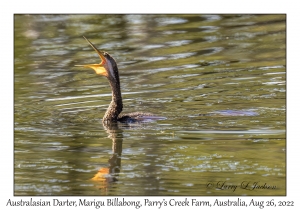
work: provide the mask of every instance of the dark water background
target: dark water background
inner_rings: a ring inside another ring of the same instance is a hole
[[[286,195],[286,15],[247,15],[14,15],[14,195]],[[81,36],[85,35],[100,49],[109,52],[118,62],[123,98],[124,112],[145,111],[154,113],[168,119],[142,124],[103,126],[101,120],[111,99],[111,91],[106,79],[97,75],[91,70],[79,68],[73,65],[100,62],[98,56]],[[246,190],[254,186],[265,186],[260,189]]]

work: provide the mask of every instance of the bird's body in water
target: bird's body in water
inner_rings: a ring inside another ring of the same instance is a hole
[[[99,51],[88,39],[84,37],[88,43],[92,46],[99,56],[101,60],[101,63],[97,64],[75,65],[90,68],[92,68],[97,74],[105,76],[108,80],[112,90],[112,100],[103,118],[103,122],[107,123],[112,122],[124,122],[126,123],[141,122],[153,120],[164,119],[163,117],[157,117],[150,113],[146,113],[138,112],[127,114],[120,114],[123,109],[122,97],[121,93],[119,75],[117,64],[113,57],[111,57],[108,53],[103,51]]]

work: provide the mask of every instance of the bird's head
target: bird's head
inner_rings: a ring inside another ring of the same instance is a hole
[[[74,65],[88,68],[92,68],[98,75],[102,75],[108,78],[109,81],[114,81],[115,83],[119,83],[119,79],[118,70],[116,62],[113,57],[111,57],[108,53],[103,51],[99,51],[87,38],[83,36],[86,40],[98,54],[101,60],[102,61],[98,64],[92,64],[78,65]]]

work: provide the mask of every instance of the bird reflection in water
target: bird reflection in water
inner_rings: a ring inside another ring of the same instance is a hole
[[[118,180],[117,177],[119,176],[121,165],[122,146],[123,140],[123,135],[122,130],[118,128],[118,124],[117,123],[113,123],[107,124],[108,123],[103,123],[103,125],[110,138],[112,139],[112,151],[113,153],[111,157],[108,161],[109,164],[107,168],[100,168],[98,171],[91,180],[97,182],[97,187],[105,191],[107,190],[110,184]]]

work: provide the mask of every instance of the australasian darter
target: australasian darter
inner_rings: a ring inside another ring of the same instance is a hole
[[[136,112],[128,114],[121,114],[123,107],[121,91],[120,86],[119,74],[117,64],[113,57],[111,57],[108,53],[103,51],[99,51],[87,38],[83,36],[86,40],[98,54],[101,60],[100,64],[95,64],[75,65],[84,67],[91,68],[96,72],[96,74],[105,76],[108,80],[112,90],[112,100],[103,118],[103,122],[107,123],[112,122],[123,122],[128,123],[150,121],[148,120],[166,119],[163,117],[157,117],[150,113]]]

